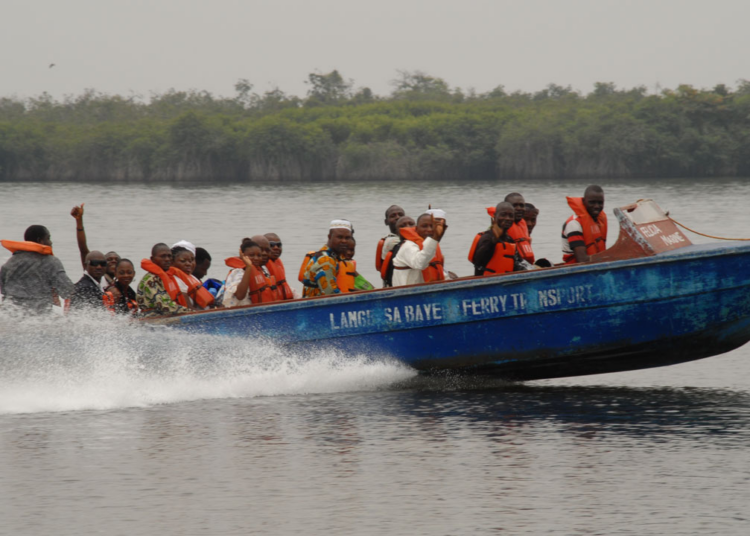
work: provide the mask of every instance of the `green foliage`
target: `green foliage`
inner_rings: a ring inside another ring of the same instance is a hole
[[[444,80],[419,72],[400,71],[391,98],[378,97],[368,88],[357,89],[337,71],[309,74],[309,94],[304,100],[275,88],[260,94],[246,78],[237,81],[234,98],[217,97],[205,91],[171,91],[148,98],[113,96],[89,90],[58,102],[46,93],[31,99],[0,98],[0,180],[48,179],[231,180],[390,179],[499,179],[584,177],[588,178],[750,175],[750,81],[740,80],[735,91],[722,83],[707,91],[685,85],[653,95],[644,88],[618,89],[612,82],[597,83],[585,97],[568,87],[551,84],[537,93],[507,92],[501,84],[486,94],[450,88]]]

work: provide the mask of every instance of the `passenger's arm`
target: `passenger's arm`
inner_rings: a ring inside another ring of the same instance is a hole
[[[75,206],[71,211],[71,216],[73,216],[76,221],[76,236],[82,264],[84,271],[86,268],[85,259],[89,252],[86,235],[83,224],[84,204],[83,202],[80,206]]]
[[[582,263],[590,261],[590,256],[587,254],[585,245],[581,246],[577,246],[573,248],[573,253],[578,263]]]
[[[434,257],[436,253],[438,242],[430,238],[426,238],[424,242],[423,249],[419,250],[418,245],[411,241],[406,241],[401,247],[396,257],[396,259],[410,268],[419,270],[423,270],[427,268]]]
[[[250,279],[253,273],[253,265],[250,259],[240,250],[239,254],[240,258],[245,264],[245,269],[244,274],[235,291],[234,296],[239,300],[244,300],[247,295],[250,283]]]
[[[75,288],[74,284],[67,275],[61,262],[55,257],[51,257],[52,262],[51,271],[52,269],[51,278],[52,287],[55,289],[57,295],[64,299],[68,299],[73,295]]]

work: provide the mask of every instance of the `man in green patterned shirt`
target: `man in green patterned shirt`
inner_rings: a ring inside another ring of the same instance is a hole
[[[144,259],[141,264],[142,268],[147,271],[138,286],[136,296],[139,308],[144,317],[168,316],[174,314],[192,312],[189,308],[178,303],[179,288],[173,278],[168,272],[172,263],[172,256],[171,249],[165,243],[158,243],[152,249],[152,254],[150,260]]]

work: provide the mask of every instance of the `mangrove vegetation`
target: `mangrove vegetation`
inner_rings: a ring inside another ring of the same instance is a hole
[[[48,94],[26,99],[0,97],[0,180],[129,180],[164,181],[215,180],[346,180],[589,178],[750,176],[750,81],[740,80],[735,89],[721,84],[711,89],[697,89],[687,85],[650,94],[645,88],[619,89],[610,83],[597,83],[588,95],[553,84],[535,93],[506,92],[502,85],[484,94],[450,87],[444,80],[419,72],[399,72],[389,96],[376,96],[369,88],[357,88],[335,71],[309,74],[305,98],[289,95],[278,89],[258,94],[248,80],[238,80],[234,97],[218,97],[204,91],[171,91],[148,98],[102,94],[92,90],[57,101]]]

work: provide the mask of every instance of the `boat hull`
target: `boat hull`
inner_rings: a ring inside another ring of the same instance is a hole
[[[397,360],[423,371],[455,369],[489,372],[514,381],[604,373],[668,365],[716,355],[733,349],[750,340],[750,246],[731,244],[727,246],[692,246],[650,257],[454,281],[186,315],[163,321],[179,328],[206,333],[270,340],[300,352],[325,350]]]

